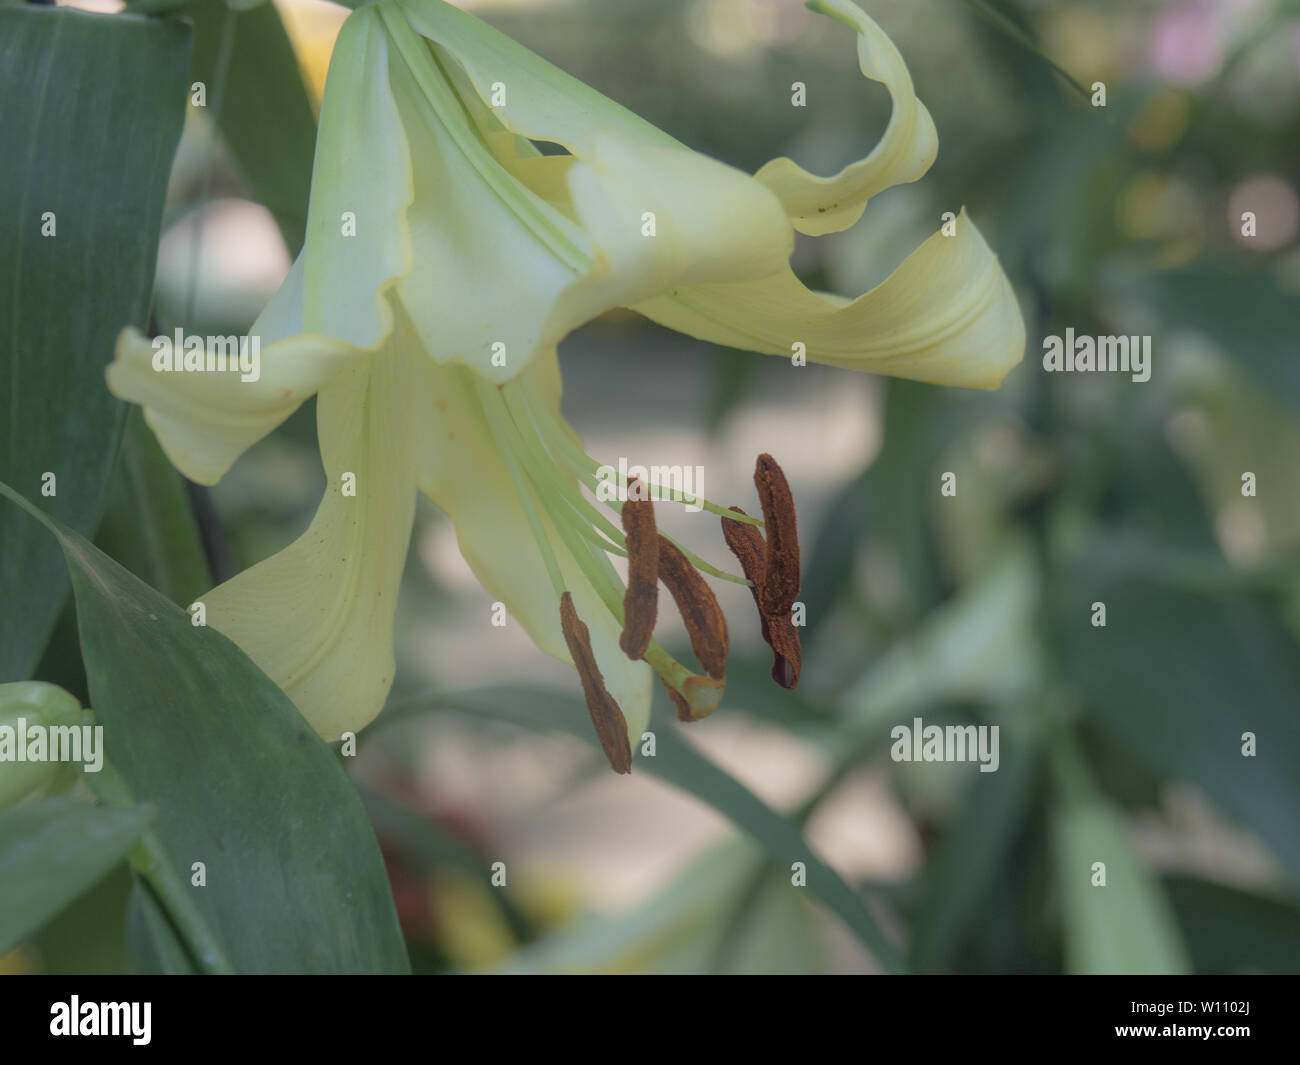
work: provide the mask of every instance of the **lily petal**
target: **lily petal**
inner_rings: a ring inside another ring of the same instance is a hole
[[[891,118],[883,136],[867,157],[847,166],[829,179],[811,174],[785,156],[767,163],[754,175],[778,196],[796,230],[815,236],[842,230],[857,222],[870,198],[894,185],[916,181],[928,171],[938,152],[937,132],[929,112],[915,94],[910,74],[896,46],[874,21],[849,0],[811,0],[809,9],[841,20],[858,32],[859,67],[864,76],[887,86],[892,102]]]
[[[499,383],[519,373],[540,346],[555,304],[565,290],[591,268],[590,246],[574,223],[517,181],[464,121],[464,113],[452,89],[436,69],[426,43],[398,16],[384,15],[395,46],[389,81],[405,129],[418,194],[406,214],[411,239],[422,251],[398,286],[398,294],[426,349],[438,362],[458,362]]]
[[[333,51],[320,116],[303,258],[305,265],[302,312],[303,331],[334,337],[359,349],[374,350],[386,339],[393,323],[386,291],[410,270],[412,255],[405,214],[415,195],[405,131],[388,80],[390,41],[378,11],[369,7],[358,9],[344,23]]]
[[[506,605],[512,621],[518,620],[541,651],[569,664],[571,660],[560,625],[559,605],[538,545],[504,459],[483,416],[472,370],[425,361],[416,402],[422,413],[419,482],[422,490],[447,514],[455,527],[460,551],[487,592]],[[649,718],[653,673],[643,661],[630,661],[619,647],[620,626],[567,549],[544,509],[540,507],[540,522],[580,618],[588,625],[593,651],[608,691],[619,704],[627,721],[630,742],[635,750]],[[534,359],[511,387],[526,387],[534,414],[559,419],[560,372],[553,348]]]
[[[480,20],[441,0],[396,0],[410,25],[422,36],[435,44],[440,57],[461,64],[483,102],[492,100],[494,83],[501,83],[507,90],[507,104],[496,110],[510,129],[525,137],[562,143],[573,155],[591,154],[593,131],[614,131],[643,143],[680,148],[686,147],[657,127],[533,53]]]
[[[438,361],[461,361],[499,384],[514,377],[536,353],[552,347],[573,329],[612,307],[635,303],[677,283],[754,280],[780,269],[793,249],[793,232],[777,197],[753,176],[694,152],[454,7],[408,0],[383,14],[404,64],[392,64],[393,89],[409,134],[418,195],[408,216],[417,246],[430,249],[401,286],[402,298],[430,352]],[[572,156],[542,158],[528,137],[563,144]],[[498,83],[506,93],[506,104],[493,108],[489,102]],[[504,344],[505,360],[489,361],[491,344]]]
[[[392,638],[395,609],[412,526],[416,488],[414,421],[420,413],[410,402],[418,359],[389,346],[372,356],[354,359],[321,390],[318,400],[318,429],[328,489],[310,526],[296,542],[204,595],[209,624],[233,640],[282,688],[317,731],[329,741],[361,728],[381,710],[394,675]],[[343,494],[348,474],[354,475],[355,495]]]
[[[597,269],[570,290],[560,308],[565,331],[609,308],[633,304],[676,285],[757,280],[785,267],[794,248],[794,234],[776,197],[747,173],[687,150],[644,143],[611,130],[591,134],[589,154],[577,157],[567,176],[576,215],[596,249]]]
[[[329,337],[300,335],[303,261],[300,256],[288,278],[249,332],[259,343],[259,377],[255,380],[245,380],[233,370],[198,372],[160,372],[154,368],[155,343],[133,328],[124,329],[116,341],[115,360],[105,369],[109,389],[117,397],[143,406],[145,418],[171,462],[194,482],[214,485],[246,449],[270,432],[361,352]]]
[[[634,306],[635,310],[671,329],[718,344],[789,357],[797,343],[804,343],[808,360],[943,385],[985,389],[996,388],[1023,356],[1026,332],[1013,291],[993,252],[963,210],[953,236],[934,233],[879,286],[853,300],[809,291],[789,269],[753,283],[687,286]]]

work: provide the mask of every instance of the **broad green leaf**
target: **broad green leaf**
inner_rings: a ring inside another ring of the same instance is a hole
[[[305,235],[307,206],[315,146],[316,123],[294,50],[274,5],[225,4],[218,0],[197,0],[176,10],[193,20],[195,45],[192,78],[205,83],[209,113],[215,113],[222,138],[256,199],[272,212],[293,258],[299,253]]]
[[[1033,753],[1015,748],[1002,748],[999,772],[978,775],[968,784],[958,816],[945,833],[941,845],[924,872],[912,924],[912,959],[918,972],[952,968],[963,934],[979,919],[987,897],[998,890],[1000,877],[1007,875],[1009,850],[1027,819],[1036,781],[1037,759]]]
[[[76,533],[50,523],[68,557],[93,708],[102,726],[108,759],[135,801],[152,803],[159,811],[152,829],[169,861],[171,877],[189,886],[195,862],[204,862],[207,886],[193,887],[187,897],[237,972],[393,972],[407,969],[406,956],[379,850],[359,798],[333,754],[279,689],[231,642],[211,628],[193,626],[189,615],[148,587]]]
[[[1066,968],[1070,973],[1113,975],[1186,973],[1191,969],[1173,914],[1159,884],[1136,857],[1120,810],[1094,791],[1066,798],[1057,814],[1055,830],[1065,938]],[[1104,873],[1104,886],[1096,881]]]
[[[909,724],[912,712],[942,701],[969,701],[998,706],[1020,703],[1036,691],[1041,675],[1041,654],[1034,627],[1040,578],[1028,545],[1017,540],[1009,544],[998,564],[951,602],[932,612],[911,636],[896,643],[845,692],[840,701],[849,733],[859,742],[880,738],[896,724]]]
[[[23,804],[0,815],[0,956],[14,947],[103,877],[127,854],[154,814],[150,808],[106,809],[68,798],[55,798],[36,803]]]
[[[126,934],[129,954],[134,969],[144,973],[170,975],[191,975],[198,971],[163,908],[147,884],[137,878],[128,899]]]
[[[1053,593],[1050,614],[1065,673],[1080,693],[1085,715],[1131,758],[1165,778],[1197,785],[1227,813],[1258,833],[1275,851],[1295,883],[1300,881],[1300,836],[1295,829],[1300,802],[1300,652],[1275,612],[1262,601],[1237,591],[1181,587],[1152,567],[1145,556],[1126,554],[1122,544],[1100,542]],[[1106,626],[1092,626],[1092,603],[1106,604]],[[1245,753],[1247,732],[1254,735],[1254,754]]]
[[[839,916],[886,970],[901,971],[904,967],[898,951],[887,941],[857,893],[815,853],[794,824],[761,801],[742,784],[708,760],[677,734],[675,725],[663,723],[656,729],[656,756],[634,759],[634,771],[644,770],[684,790],[733,822],[759,844],[778,868],[788,872],[796,860],[806,864],[808,890]],[[435,709],[452,709],[503,719],[535,729],[564,732],[595,746],[596,740],[580,703],[565,693],[525,687],[496,687],[418,697],[391,704],[376,722],[375,728]]]
[[[41,972],[49,974],[119,974],[132,971],[126,936],[127,906],[135,882],[126,862],[120,862],[101,880],[44,925],[34,941],[39,952]]]
[[[186,25],[120,14],[107,16],[65,8],[26,5],[0,7],[0,133],[6,165],[0,167],[0,398],[0,479],[12,484],[61,521],[88,536],[98,524],[126,410],[105,388],[103,373],[119,330],[129,324],[145,327],[166,184],[185,109],[190,34]],[[28,677],[67,594],[66,573],[57,548],[39,528],[8,507],[0,509],[0,601],[0,681]]]
[[[1202,973],[1300,973],[1300,908],[1294,903],[1215,883],[1187,878],[1166,880],[1165,887],[1181,926],[1197,971]]]

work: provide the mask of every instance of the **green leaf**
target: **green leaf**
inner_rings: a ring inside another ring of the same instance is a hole
[[[1120,275],[1115,287],[1163,317],[1169,325],[1200,331],[1222,348],[1263,393],[1295,415],[1300,414],[1300,361],[1296,357],[1296,337],[1300,335],[1300,301],[1295,292],[1283,288],[1269,270],[1227,262],[1206,261],[1167,271]]]
[[[145,805],[128,809],[105,809],[71,799],[59,798],[21,805],[0,815],[0,956],[15,946],[102,878],[125,856],[152,818],[153,811]]]
[[[1089,91],[1066,70],[1039,47],[1032,37],[986,0],[962,0],[971,10],[988,23],[1047,64],[1076,91],[1086,99],[1090,99]]]
[[[159,811],[153,830],[169,861],[168,876],[188,888],[187,898],[236,970],[243,972],[393,972],[407,969],[405,950],[378,846],[358,796],[329,747],[311,729],[284,694],[230,641],[212,629],[193,626],[189,616],[74,532],[57,526],[1,484],[0,491],[48,523],[64,547],[72,577],[92,704],[103,731],[107,758],[136,801],[153,803]],[[194,862],[204,862],[207,886],[189,886]]]
[[[1300,698],[1300,659],[1295,643],[1273,610],[1250,594],[1180,587],[1152,567],[1148,555],[1126,551],[1123,544],[1098,542],[1052,594],[1050,617],[1066,675],[1082,695],[1084,714],[1134,760],[1165,778],[1197,785],[1228,814],[1256,831],[1271,845],[1295,883],[1300,882],[1300,837],[1294,828],[1300,803],[1300,723],[1295,710]],[[1092,602],[1106,603],[1106,626],[1091,625]],[[1255,735],[1255,755],[1242,755],[1245,732]]]
[[[1111,94],[1106,109],[1055,107],[1044,119],[1043,133],[1026,144],[1024,160],[1014,170],[1005,198],[1011,207],[1002,218],[997,243],[998,253],[1011,277],[1038,276],[1043,272],[1042,258],[1049,252],[1054,268],[1053,288],[1080,286],[1091,292],[1094,268],[1091,225],[1087,221],[1098,208],[1091,202],[1098,196],[1098,174],[1124,157],[1123,135],[1151,91],[1145,86],[1136,86]],[[1113,215],[1113,200],[1107,200],[1105,209]]]
[[[928,480],[936,459],[956,430],[945,391],[934,386],[893,379],[887,385],[884,413],[884,447],[867,474],[873,491],[873,509],[898,561],[914,615],[921,615],[938,600],[937,574],[938,568],[929,509],[936,485]]]
[[[800,890],[791,886],[788,873],[764,865],[757,849],[745,838],[733,838],[695,858],[663,888],[641,904],[618,913],[583,915],[508,958],[500,968],[508,974],[631,973],[677,974],[719,970],[718,957],[730,920],[746,893],[753,893],[752,915],[723,967],[730,973],[812,973],[822,967],[808,907]]]
[[[806,607],[806,627],[801,637],[806,643],[833,611],[852,574],[856,555],[869,532],[868,523],[871,510],[873,475],[868,471],[852,479],[832,500],[813,539],[812,548],[809,552],[800,597]]]
[[[1300,973],[1300,909],[1294,904],[1219,884],[1188,878],[1167,880],[1165,887],[1182,928],[1198,973]]]
[[[35,941],[41,960],[41,971],[48,974],[82,975],[89,974],[115,975],[130,971],[131,964],[126,941],[126,918],[128,901],[135,885],[132,874],[126,862],[121,862],[96,884],[44,925]]]
[[[847,736],[859,744],[879,739],[915,711],[946,701],[968,702],[997,707],[1020,705],[1032,697],[1041,681],[1041,653],[1035,630],[1040,578],[1028,543],[1013,539],[995,566],[951,601],[930,613],[911,636],[896,643],[845,690],[840,700]]]
[[[615,914],[597,913],[581,915],[508,958],[501,968],[510,975],[581,973],[672,972],[698,971],[708,968],[729,913],[745,885],[761,864],[756,846],[742,838],[732,838],[716,848],[691,859],[682,871],[643,903]]]
[[[102,377],[118,332],[127,324],[145,326],[165,189],[184,114],[190,37],[186,25],[120,14],[105,17],[68,8],[0,6],[0,138],[7,164],[0,168],[0,387],[0,479],[17,486],[61,521],[89,536],[98,523],[127,408],[109,394]],[[6,507],[0,514],[0,601],[0,680],[26,678],[33,667],[67,593],[66,575],[57,549],[39,529]],[[55,474],[54,495],[41,496],[45,473]]]
[[[128,901],[126,934],[129,953],[134,969],[144,973],[170,975],[190,975],[198,972],[174,926],[149,886],[141,880],[136,879]]]
[[[1135,854],[1119,809],[1093,791],[1066,799],[1057,814],[1056,825],[1058,872],[1062,892],[1067,970],[1071,973],[1113,975],[1187,973],[1191,967],[1170,907],[1159,885]],[[1105,865],[1105,885],[1094,884],[1095,862]]]
[[[807,888],[841,919],[887,970],[900,971],[905,967],[897,950],[888,942],[856,892],[815,853],[794,824],[761,801],[742,784],[701,755],[669,725],[656,729],[656,757],[636,759],[635,765],[682,789],[732,821],[758,843],[776,866],[788,874],[793,862],[803,861],[807,872]],[[588,725],[586,713],[573,697],[564,693],[525,687],[496,687],[449,693],[436,693],[391,704],[371,729],[435,709],[452,709],[503,719],[535,729],[568,733],[594,746],[597,742]]]
[[[945,833],[940,848],[924,872],[912,926],[912,955],[917,971],[932,971],[948,968],[957,960],[957,948],[965,932],[980,919],[983,902],[998,889],[999,876],[1005,875],[1011,847],[1025,825],[1037,775],[1037,758],[1020,748],[1003,748],[999,772],[978,775],[968,784],[956,819]]]
[[[297,256],[304,240],[317,126],[293,47],[273,3],[224,5],[220,0],[199,0],[176,10],[194,21],[195,46],[192,79],[206,83],[208,111],[216,115],[222,138],[256,199],[272,212],[293,258]]]
[[[362,787],[359,792],[372,822],[388,846],[401,854],[419,869],[430,873],[440,866],[453,866],[477,877],[486,877],[493,860],[475,846],[455,835],[447,828],[398,805],[379,794]],[[490,892],[490,896],[516,939],[525,940],[533,937],[532,921],[516,904],[510,889],[503,887]]]

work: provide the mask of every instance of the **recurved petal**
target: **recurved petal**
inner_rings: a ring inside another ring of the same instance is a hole
[[[572,286],[558,312],[560,329],[568,329],[610,307],[634,304],[677,285],[755,280],[787,267],[795,236],[775,195],[748,174],[690,150],[644,143],[618,132],[606,131],[591,134],[588,153],[576,158],[568,172],[568,183],[575,212],[594,249],[597,268]]]
[[[517,621],[542,651],[564,662],[572,662],[561,627],[557,600],[524,510],[480,406],[472,370],[456,366],[441,366],[426,358],[416,401],[422,411],[420,488],[448,515],[455,528],[460,551],[489,595],[506,605],[512,624]],[[619,646],[621,627],[573,559],[543,509],[540,519],[578,614],[588,626],[591,645],[606,688],[623,711],[632,748],[636,747],[649,719],[653,673],[643,661],[630,661]],[[554,349],[539,354],[511,387],[526,387],[535,416],[559,419],[560,376]]]
[[[404,63],[393,63],[393,86],[407,128],[419,192],[409,215],[413,238],[421,250],[401,295],[433,358],[476,366],[483,375],[502,383],[576,327],[613,307],[639,302],[673,285],[758,279],[783,267],[793,247],[793,232],[777,197],[754,177],[685,148],[660,131],[451,6],[406,0],[383,16]],[[572,155],[540,158],[528,137],[563,144]],[[501,344],[498,363],[489,362],[492,344]]]
[[[808,360],[943,385],[987,389],[995,388],[1024,355],[1025,329],[1012,288],[990,248],[963,210],[953,236],[934,233],[881,284],[854,300],[809,291],[788,268],[754,283],[684,286],[633,308],[653,320],[690,336],[733,347],[788,357],[803,343]]]
[[[867,157],[845,167],[839,174],[825,178],[813,175],[785,157],[770,161],[755,176],[778,196],[795,228],[809,236],[844,230],[858,220],[869,198],[894,185],[915,181],[927,172],[937,155],[938,141],[933,120],[914,92],[912,80],[902,56],[884,31],[856,5],[846,0],[814,0],[807,5],[814,11],[836,18],[858,31],[858,53],[861,72],[868,78],[886,85],[892,100],[891,117],[883,136]]]
[[[329,741],[361,728],[381,710],[395,670],[392,646],[394,613],[411,530],[416,490],[414,410],[410,402],[417,359],[390,346],[371,356],[355,359],[319,392],[318,429],[328,487],[308,531],[286,548],[204,595],[208,623],[233,640],[286,692],[313,727]]]
[[[257,333],[259,362],[257,380],[243,380],[244,374],[229,369],[202,372],[160,371],[154,368],[155,342],[129,327],[117,338],[114,361],[106,369],[108,388],[119,398],[142,405],[146,419],[171,462],[189,478],[201,484],[215,484],[245,450],[276,427],[359,353],[330,338],[296,336],[261,347]],[[255,350],[247,339],[249,356]]]

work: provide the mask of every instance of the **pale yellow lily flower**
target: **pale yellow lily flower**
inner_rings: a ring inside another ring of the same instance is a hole
[[[243,452],[318,392],[318,432],[329,487],[311,527],[297,542],[204,596],[209,623],[241,645],[328,740],[367,724],[382,707],[393,678],[392,625],[417,490],[427,494],[453,521],[462,553],[486,588],[549,654],[571,662],[557,601],[568,591],[605,687],[620,709],[634,748],[648,719],[653,670],[700,715],[717,705],[722,681],[692,674],[652,643],[641,661],[619,651],[624,588],[607,557],[627,542],[577,486],[592,487],[596,465],[562,417],[555,345],[573,329],[612,307],[630,307],[685,334],[786,357],[799,341],[813,361],[951,385],[994,388],[1023,354],[1024,328],[1008,281],[972,222],[962,215],[953,236],[934,235],[877,288],[854,300],[810,292],[789,268],[795,230],[818,235],[851,226],[879,190],[921,177],[938,151],[935,130],[897,50],[877,25],[848,0],[827,0],[809,5],[857,30],[861,72],[886,85],[894,101],[890,123],[873,153],[829,179],[810,175],[788,159],[776,159],[752,176],[699,154],[441,0],[380,0],[350,14],[335,45],[322,105],[306,243],[287,280],[252,329],[262,342],[261,374],[155,372],[151,341],[130,329],[121,335],[107,379],[114,394],[139,404],[174,465],[199,483],[214,484]],[[570,154],[542,156],[533,141],[557,142]]]

